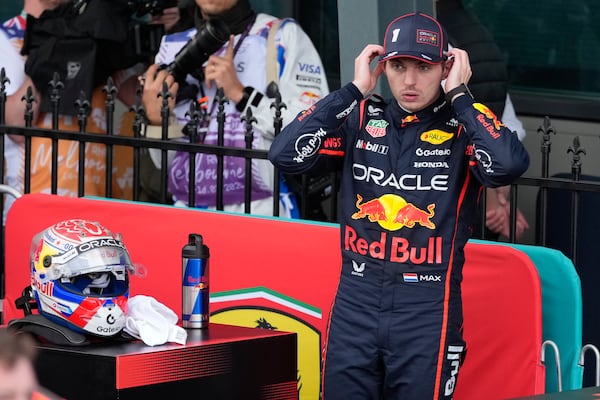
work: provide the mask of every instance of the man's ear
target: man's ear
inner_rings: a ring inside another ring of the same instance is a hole
[[[447,78],[452,67],[454,62],[454,58],[451,58],[443,62],[442,67],[443,69],[442,80],[448,79]]]

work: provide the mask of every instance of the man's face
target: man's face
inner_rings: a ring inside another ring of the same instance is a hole
[[[197,5],[201,9],[203,17],[213,17],[218,16],[224,12],[232,8],[236,4],[238,0],[195,0]]]
[[[22,356],[10,370],[5,364],[0,363],[0,399],[5,400],[30,400],[37,386],[37,381],[34,369],[30,361]]]
[[[386,61],[385,71],[391,91],[394,97],[403,108],[411,112],[415,112],[424,109],[435,101],[439,94],[441,81],[447,77],[449,69],[448,63],[436,64],[431,64],[411,58],[401,57]]]

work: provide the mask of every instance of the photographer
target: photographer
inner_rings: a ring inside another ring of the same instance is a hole
[[[34,116],[33,125],[38,128],[53,129],[53,115],[41,106],[48,98],[48,84],[53,73],[58,73],[65,87],[61,94],[61,112],[58,119],[58,129],[65,131],[79,131],[74,102],[65,92],[71,82],[79,82],[75,79],[67,80],[67,64],[77,66],[78,76],[94,75],[94,67],[85,63],[86,53],[79,53],[66,42],[68,36],[64,31],[67,26],[66,12],[72,5],[72,0],[25,0],[22,13],[4,22],[1,28],[6,34],[17,51],[13,54],[6,53],[1,64],[25,64],[25,85],[33,87],[35,99],[31,106],[39,110],[39,115]],[[57,194],[72,197],[78,197],[78,180],[79,170],[78,141],[58,140],[58,170],[51,171],[52,147],[50,138],[31,137],[31,162],[30,193],[51,193],[52,174],[57,175]],[[106,156],[106,146],[96,143],[87,143],[85,149],[84,196],[105,196]],[[75,84],[70,85],[78,95],[82,90],[89,100],[89,111],[86,129],[88,133],[105,134],[107,126],[106,113],[106,94],[103,90],[105,79],[93,86],[88,91]],[[115,150],[112,181],[112,198],[131,198],[132,186],[132,151],[117,146]],[[23,176],[25,155],[23,143],[12,143],[5,149],[6,171],[5,181],[20,192],[24,192]],[[7,112],[24,122],[22,99],[12,98],[20,107],[7,103]],[[123,71],[115,71],[112,75],[116,87],[121,87],[128,75]],[[81,21],[91,14],[89,8],[87,14],[83,13],[75,19]],[[68,59],[61,58],[60,54],[66,54]],[[61,53],[55,49],[67,50]]]
[[[247,0],[196,0],[193,29],[165,36],[154,65],[145,72],[143,102],[151,124],[161,125],[160,108],[163,100],[158,95],[165,81],[174,97],[172,109],[180,127],[170,126],[169,137],[183,136],[181,128],[187,121],[190,102],[205,98],[209,119],[202,128],[207,129],[203,144],[217,144],[217,105],[215,99],[217,88],[222,88],[228,101],[225,105],[226,115],[224,145],[230,147],[245,147],[245,125],[240,118],[250,106],[255,119],[253,149],[268,149],[274,138],[274,112],[271,107],[274,99],[267,97],[267,69],[271,61],[267,60],[268,35],[274,22],[282,22],[275,32],[276,63],[279,89],[287,108],[281,109],[284,126],[301,110],[309,107],[329,92],[322,62],[310,39],[294,20],[288,19],[280,21],[272,16],[255,12]],[[253,172],[251,213],[272,215],[274,169],[267,160],[253,160]],[[225,211],[244,212],[244,158],[225,157],[224,197]],[[196,207],[216,207],[216,156],[196,155]],[[187,205],[188,193],[188,153],[176,152],[169,164],[169,190],[176,205]],[[226,42],[205,59],[198,58],[191,71],[177,64],[186,50],[201,53],[199,36],[210,34]],[[298,216],[291,202],[283,200],[281,204],[281,216]],[[160,129],[148,128],[147,136],[160,138]],[[217,30],[219,21],[226,26],[226,30]],[[167,65],[166,70],[158,65]]]

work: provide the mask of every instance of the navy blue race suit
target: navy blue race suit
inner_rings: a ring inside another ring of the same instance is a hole
[[[503,125],[489,109],[466,95],[457,98],[452,106],[446,102],[441,87],[439,98],[430,106],[416,113],[410,113],[402,109],[395,100],[385,101],[378,96],[363,97],[358,88],[351,83],[329,95],[297,116],[274,141],[269,152],[269,159],[284,172],[299,173],[330,168],[341,168],[340,201],[340,219],[342,262],[340,281],[330,317],[326,356],[324,361],[323,400],[345,399],[451,399],[466,346],[462,336],[461,284],[465,245],[475,227],[482,185],[493,187],[508,185],[528,168],[530,158],[516,135]]]

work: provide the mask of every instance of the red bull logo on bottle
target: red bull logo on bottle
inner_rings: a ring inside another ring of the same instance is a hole
[[[182,303],[182,323],[185,328],[203,328],[207,327],[209,320],[209,293],[207,267],[206,260],[198,258],[189,258],[184,261],[183,302]]]
[[[209,249],[203,242],[202,235],[192,233],[188,235],[188,242],[182,249],[182,266],[183,270],[182,283],[182,324],[184,328],[207,328],[209,323]]]

